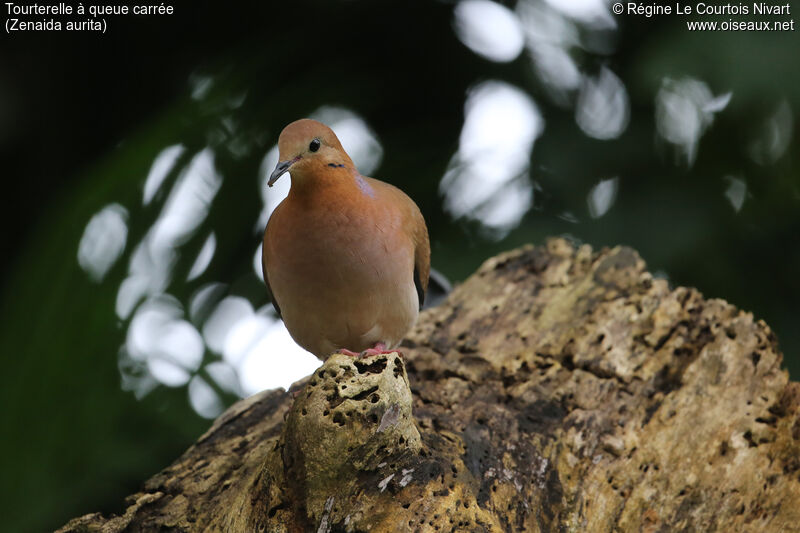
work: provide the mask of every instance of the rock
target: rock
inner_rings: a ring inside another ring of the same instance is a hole
[[[440,306],[426,311],[398,353],[356,360],[334,355],[312,376],[286,394],[275,390],[241,402],[220,417],[205,435],[171,466],[149,480],[121,517],[85,516],[72,521],[60,531],[136,531],[167,527],[182,531],[595,531],[800,531],[800,384],[788,382],[775,337],[767,325],[721,300],[706,299],[694,289],[674,288],[650,275],[635,251],[622,247],[596,251],[555,238],[542,247],[526,247],[490,259]]]

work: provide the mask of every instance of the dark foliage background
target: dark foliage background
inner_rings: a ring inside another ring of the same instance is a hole
[[[401,186],[418,202],[429,224],[435,267],[457,282],[498,251],[563,233],[594,246],[626,244],[638,249],[653,270],[677,284],[697,287],[707,296],[723,298],[767,321],[778,334],[791,373],[800,370],[798,316],[800,253],[800,152],[794,131],[800,105],[797,32],[689,32],[679,17],[611,17],[619,26],[605,28],[559,14],[570,26],[570,43],[563,46],[583,76],[598,78],[608,69],[623,83],[629,118],[619,134],[602,141],[575,124],[580,87],[556,92],[526,51],[507,63],[488,60],[463,45],[454,29],[454,2],[177,2],[174,16],[113,18],[105,35],[31,32],[0,36],[0,151],[3,189],[0,315],[3,494],[1,515],[7,531],[37,531],[57,527],[71,517],[91,511],[118,512],[123,497],[181,453],[209,424],[187,401],[187,386],[157,386],[140,397],[121,387],[121,354],[130,320],[114,313],[118,288],[127,275],[131,248],[145,237],[165,200],[165,191],[198,152],[209,148],[223,182],[205,219],[180,242],[168,293],[186,305],[204,282],[223,281],[225,294],[243,296],[258,310],[268,301],[251,263],[259,238],[252,226],[263,206],[257,191],[259,166],[285,124],[327,105],[349,109],[363,119],[380,141],[384,156],[374,175]],[[479,220],[457,219],[444,209],[439,184],[458,149],[468,90],[485,80],[501,80],[530,95],[544,124],[523,179],[533,190],[532,206],[508,232],[486,231]],[[658,96],[671,86],[668,80],[698,80],[720,99],[708,104],[695,158],[687,156],[658,133]],[[111,202],[126,208],[127,246],[100,283],[92,280],[76,261],[79,242],[91,217]],[[165,147],[178,144],[185,147],[153,204],[142,206],[142,187],[154,160]],[[617,177],[608,211],[593,216],[586,201],[600,180]],[[210,230],[217,236],[214,258],[199,278],[183,281]],[[213,386],[223,405],[235,401],[237,391]],[[206,346],[198,375],[220,357]],[[546,13],[558,13],[546,2],[519,0]],[[758,146],[776,146],[772,158],[759,157]],[[208,313],[198,313],[191,320],[199,329]],[[505,1],[507,8],[519,11],[525,6]]]

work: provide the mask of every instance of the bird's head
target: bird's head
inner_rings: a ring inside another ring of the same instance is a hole
[[[353,168],[353,163],[342,147],[340,142],[332,130],[326,125],[311,119],[301,119],[287,125],[281,133],[278,141],[279,155],[279,161],[269,179],[268,184],[270,188],[280,176],[291,170],[293,178],[302,180],[309,175],[316,174],[322,175],[326,166],[330,169]]]

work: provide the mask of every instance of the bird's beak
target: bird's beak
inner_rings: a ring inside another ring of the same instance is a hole
[[[294,159],[283,161],[278,162],[267,183],[268,187],[272,187],[273,185],[279,178],[281,176],[289,170],[290,166],[300,159],[300,155],[294,158]]]

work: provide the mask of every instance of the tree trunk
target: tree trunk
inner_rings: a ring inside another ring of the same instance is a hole
[[[800,531],[800,385],[788,382],[775,337],[766,324],[718,299],[705,299],[694,289],[668,287],[667,281],[653,279],[636,253],[625,246],[593,252],[555,238],[542,247],[524,247],[489,260],[441,305],[425,312],[398,354],[359,359],[336,355],[290,391],[267,391],[235,404],[176,462],[146,482],[142,491],[128,498],[124,515],[108,518],[95,513],[72,520],[61,532],[214,531],[250,532],[481,531]]]

